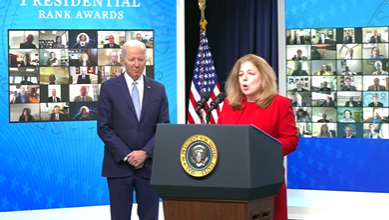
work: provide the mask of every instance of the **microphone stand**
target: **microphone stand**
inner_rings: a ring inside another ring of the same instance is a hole
[[[201,109],[197,111],[196,112],[201,121],[201,124],[204,124],[204,119],[200,111],[201,111]]]
[[[210,108],[205,109],[207,110],[206,119],[206,124],[209,124],[210,117],[212,109],[211,111]]]

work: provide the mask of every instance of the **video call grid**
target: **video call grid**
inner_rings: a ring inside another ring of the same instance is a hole
[[[140,30],[106,30],[102,31],[96,30],[8,30],[9,54],[9,84],[10,122],[68,121],[83,120],[97,120],[97,104],[101,83],[119,75],[124,71],[120,59],[122,45],[129,40],[138,40],[146,44],[146,63],[145,74],[154,79],[154,30]]]
[[[388,27],[365,27],[359,28],[294,29],[286,30],[286,55],[287,95],[290,99],[294,109],[296,121],[300,136],[309,137],[335,137],[388,138],[388,122],[388,90],[389,86],[388,75]]]

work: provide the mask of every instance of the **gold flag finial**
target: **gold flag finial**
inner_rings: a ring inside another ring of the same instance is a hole
[[[205,11],[206,5],[206,0],[198,0],[198,4],[201,11],[201,17],[202,19],[205,18],[204,9]]]

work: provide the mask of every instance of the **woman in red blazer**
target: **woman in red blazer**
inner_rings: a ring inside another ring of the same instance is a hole
[[[296,149],[298,142],[297,130],[295,122],[295,118],[290,100],[277,94],[277,87],[275,74],[271,66],[262,58],[251,53],[240,58],[235,64],[227,80],[226,86],[227,98],[224,104],[218,124],[252,124],[264,131],[281,142],[283,155],[287,155],[291,153]],[[274,216],[274,220],[287,220],[286,186],[284,183],[279,192],[275,197]]]

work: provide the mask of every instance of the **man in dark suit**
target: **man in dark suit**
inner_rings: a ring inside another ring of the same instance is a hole
[[[326,113],[322,113],[322,119],[320,119],[316,122],[330,122],[327,118],[327,114]]]
[[[139,220],[158,220],[159,197],[150,185],[150,181],[153,157],[156,127],[157,123],[170,123],[167,97],[164,85],[142,74],[146,64],[146,46],[141,41],[131,40],[122,45],[122,63],[125,68],[125,72],[119,76],[106,81],[102,83],[98,106],[98,134],[105,145],[102,175],[107,177],[110,196],[111,219],[130,219],[133,201],[133,190],[135,189],[137,197]]]
[[[304,37],[305,36],[300,36],[299,32],[297,30],[295,33],[294,44],[298,44],[296,45],[301,44],[305,44]]]
[[[329,44],[330,43],[330,39],[328,38],[327,37],[324,33],[321,33],[320,36],[319,40],[317,44]]]
[[[380,134],[379,133],[375,131],[375,127],[374,124],[369,124],[369,131],[366,131],[363,136],[364,138],[375,139],[380,139],[382,138]]]
[[[378,37],[377,31],[375,28],[373,31],[373,36],[370,37],[369,43],[381,43],[381,39],[379,35]]]
[[[20,83],[22,85],[32,85],[34,84],[30,81],[28,81],[28,77],[26,74],[24,77],[24,81],[23,79]]]
[[[29,96],[26,94],[25,87],[21,87],[20,90],[19,94],[16,96],[14,104],[15,103],[30,103]]]
[[[335,107],[335,103],[332,99],[332,97],[328,96],[327,96],[325,101],[320,105],[323,107]]]
[[[308,72],[307,71],[302,69],[302,64],[303,63],[299,62],[297,64],[297,69],[292,72],[292,76],[308,76]]]
[[[350,31],[348,31],[347,30],[346,35],[344,39],[344,42],[345,44],[352,43],[352,36],[350,35]]]
[[[348,100],[345,104],[345,107],[357,107],[358,105],[358,103],[357,102],[353,100],[353,96],[350,96],[349,101]]]
[[[79,75],[77,80],[77,84],[89,84],[91,83],[90,78],[90,76],[86,74],[84,75]]]
[[[345,138],[357,138],[353,135],[352,134],[352,127],[350,126],[346,126],[345,129],[346,136],[342,137]]]
[[[380,79],[377,77],[373,79],[373,82],[374,84],[370,86],[368,86],[368,90],[366,91],[386,91],[386,86],[384,85],[380,85],[379,83]]]
[[[296,88],[290,90],[290,92],[307,92],[308,90],[304,88],[303,87],[303,82],[300,80],[299,79],[296,83]]]
[[[79,75],[77,80],[77,84],[90,84],[91,82],[90,77],[87,73],[86,75],[87,69],[87,67],[80,67],[81,74]]]
[[[109,37],[109,43],[104,45],[103,47],[106,48],[120,48],[120,47],[119,45],[114,43],[114,37],[115,36],[111,35]]]
[[[345,85],[341,87],[341,89],[339,90],[344,91],[357,91],[357,88],[355,86],[351,85],[351,79],[350,77],[346,77],[344,80]]]
[[[50,121],[66,120],[68,119],[66,115],[62,112],[60,111],[60,107],[56,105],[54,108],[54,114],[53,112],[50,116]]]
[[[373,95],[373,102],[370,103],[369,102],[368,107],[383,107],[383,103],[379,102],[378,101],[378,95],[379,94],[375,93]]]
[[[327,81],[324,81],[323,83],[323,87],[318,90],[322,93],[328,94],[331,94],[331,88],[328,87],[328,85]]]
[[[60,98],[56,96],[56,89],[52,89],[52,96],[48,97],[48,102],[59,102],[62,100]]]
[[[34,36],[31,34],[29,34],[26,39],[27,39],[26,42],[20,44],[20,49],[37,49],[36,45],[32,43],[34,39]]]

